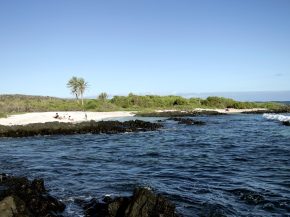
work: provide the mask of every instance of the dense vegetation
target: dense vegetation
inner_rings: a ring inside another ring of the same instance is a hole
[[[259,108],[278,109],[284,106],[284,105],[272,102],[263,103],[245,102],[239,102],[231,99],[220,97],[208,97],[207,99],[193,98],[184,98],[180,96],[163,96],[149,95],[143,96],[131,94],[127,96],[115,96],[111,99],[107,99],[107,93],[102,93],[97,99],[84,99],[84,106],[72,99],[66,99],[53,97],[43,96],[12,95],[0,95],[0,117],[4,117],[10,113],[34,112],[55,111],[80,111],[84,110],[91,111],[113,111],[120,110],[151,111],[157,109],[191,110],[195,108],[235,108],[239,109],[246,108]]]
[[[220,97],[209,97],[205,99],[197,98],[191,98],[187,99],[180,96],[160,96],[150,95],[142,96],[131,94],[127,96],[116,96],[111,99],[111,103],[123,108],[132,108],[137,110],[146,108],[155,109],[183,109],[188,110],[196,108],[219,108],[223,109],[228,108],[234,108],[238,109],[249,108],[264,108],[275,109],[281,107],[281,104],[275,103],[265,103],[243,102],[239,102],[232,99]]]

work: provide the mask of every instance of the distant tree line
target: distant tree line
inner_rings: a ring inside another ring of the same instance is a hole
[[[226,98],[220,97],[209,97],[205,99],[195,98],[184,98],[180,96],[167,96],[147,95],[143,96],[132,94],[132,93],[127,96],[115,96],[108,100],[108,94],[102,93],[95,99],[83,99],[83,105],[80,103],[75,103],[75,100],[52,97],[17,95],[0,95],[0,117],[5,117],[5,115],[10,113],[31,112],[60,111],[82,111],[83,109],[93,111],[106,111],[129,110],[142,111],[147,110],[166,109],[187,110],[191,110],[195,108],[234,108],[238,109],[249,108],[256,108],[279,109],[285,107],[285,105],[272,102],[263,103],[247,102],[241,102]]]

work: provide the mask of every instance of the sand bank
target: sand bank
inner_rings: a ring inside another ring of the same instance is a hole
[[[100,121],[104,119],[107,119],[121,117],[130,117],[135,115],[134,113],[130,112],[119,111],[117,112],[81,112],[75,111],[63,112],[58,112],[37,112],[21,114],[8,116],[7,118],[0,118],[0,125],[24,125],[34,123],[41,123],[58,121],[59,122],[76,122],[87,121],[91,120]],[[59,117],[60,118],[54,118],[56,114],[57,113],[58,113]]]

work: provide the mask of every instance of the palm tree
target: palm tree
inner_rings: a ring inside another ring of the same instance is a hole
[[[84,105],[83,99],[83,95],[88,86],[88,84],[83,78],[79,78],[75,76],[74,76],[68,81],[67,86],[67,87],[71,89],[71,93],[75,96],[78,103],[79,103],[79,97],[81,97],[82,105]]]
[[[106,101],[108,97],[108,94],[105,92],[104,92],[100,93],[100,95],[98,97],[98,99],[102,101]]]
[[[78,103],[79,103],[79,89],[78,78],[74,76],[68,81],[67,86],[67,87],[71,89],[71,93],[75,96]]]
[[[78,81],[78,92],[81,97],[82,103],[83,106],[84,104],[83,99],[83,95],[88,86],[88,83],[86,82],[85,81],[83,78],[79,78]]]

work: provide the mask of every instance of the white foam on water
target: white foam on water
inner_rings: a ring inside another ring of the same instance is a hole
[[[286,121],[290,121],[290,116],[281,115],[275,114],[269,114],[265,113],[264,115],[263,113],[263,117],[267,118],[265,119],[273,120],[277,120],[282,122]]]

